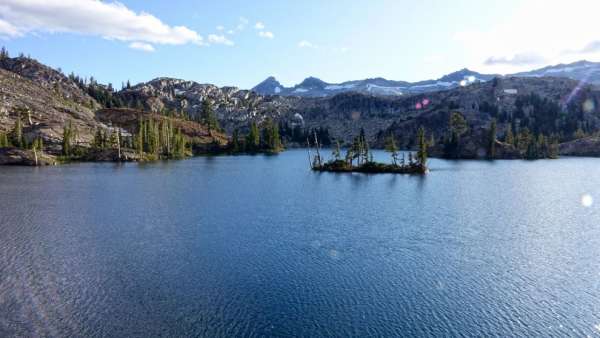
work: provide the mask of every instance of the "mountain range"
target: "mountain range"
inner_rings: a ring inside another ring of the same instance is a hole
[[[151,115],[171,118],[200,147],[218,142],[224,144],[229,136],[223,133],[213,134],[203,126],[195,123],[201,116],[203,101],[210,102],[224,132],[230,135],[237,129],[243,136],[251,121],[261,124],[268,118],[280,123],[282,137],[288,146],[305,144],[307,132],[318,129],[332,139],[347,143],[363,129],[373,147],[382,147],[385,136],[393,134],[402,148],[412,148],[417,128],[424,126],[430,138],[440,143],[448,132],[449,115],[460,113],[474,134],[489,127],[493,118],[498,120],[498,135],[504,135],[510,125],[515,131],[527,127],[535,134],[556,135],[564,143],[581,137],[574,134],[594,135],[600,131],[600,91],[596,85],[600,78],[600,64],[583,61],[567,65],[560,65],[508,76],[483,75],[465,69],[436,80],[413,83],[375,79],[332,85],[315,78],[309,78],[288,91],[292,93],[298,89],[305,95],[287,95],[283,88],[279,88],[275,79],[270,79],[253,91],[164,77],[126,87],[120,90],[72,75],[67,76],[28,57],[0,58],[0,133],[10,132],[20,116],[24,122],[23,133],[28,142],[41,137],[48,151],[59,152],[64,125],[70,121],[77,129],[77,144],[89,145],[98,130],[107,130],[116,125],[129,133],[136,133],[136,121]],[[587,143],[571,145],[566,155],[587,154],[600,155],[600,142],[591,146]],[[382,95],[373,91],[360,91],[355,88],[407,88],[412,85],[413,90],[391,95]],[[477,142],[470,153],[463,156],[477,156]],[[263,94],[269,87],[280,95]],[[327,90],[328,95],[307,95]]]
[[[270,77],[251,89],[260,94],[269,95],[312,97],[326,97],[346,92],[357,92],[374,95],[407,95],[431,92],[450,89],[478,82],[485,82],[497,77],[501,78],[520,77],[562,77],[596,84],[600,84],[600,63],[585,61],[579,61],[569,64],[559,64],[529,71],[506,75],[490,74],[484,74],[473,71],[466,68],[446,75],[438,79],[415,82],[387,80],[383,78],[372,78],[361,80],[348,81],[340,83],[328,83],[315,77],[309,77],[300,83],[292,87],[285,87],[274,77]]]

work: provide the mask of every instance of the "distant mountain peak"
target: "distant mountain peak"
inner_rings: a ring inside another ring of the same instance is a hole
[[[303,80],[297,87],[308,88],[321,88],[327,85],[327,83],[316,77],[310,76]]]
[[[264,80],[256,86],[252,88],[252,90],[260,94],[269,95],[275,94],[279,94],[284,88],[278,80],[273,76],[270,76]]]

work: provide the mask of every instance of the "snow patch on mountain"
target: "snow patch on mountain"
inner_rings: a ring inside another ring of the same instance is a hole
[[[333,84],[335,85],[328,85],[323,88],[326,90],[339,90],[352,89],[356,87],[356,84],[349,84],[337,85]]]

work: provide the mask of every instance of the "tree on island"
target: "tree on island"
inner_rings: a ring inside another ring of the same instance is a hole
[[[336,140],[336,142],[335,146],[332,151],[332,155],[335,161],[337,161],[341,160],[341,148],[339,140]]]
[[[427,152],[428,144],[425,138],[425,131],[423,127],[421,126],[418,131],[417,134],[418,149],[417,154],[417,158],[418,164],[422,166],[423,167],[425,167],[427,163],[427,156],[428,158]]]
[[[395,138],[393,134],[391,134],[386,138],[385,143],[385,151],[391,153],[392,161],[394,165],[397,165],[398,159],[398,148],[396,144]]]

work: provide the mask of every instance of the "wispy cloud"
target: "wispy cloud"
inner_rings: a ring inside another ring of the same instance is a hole
[[[454,37],[456,41],[462,45],[462,53],[461,57],[469,67],[473,67],[482,72],[503,73],[512,73],[526,70],[534,66],[542,66],[547,64],[566,63],[584,59],[600,59],[600,35],[597,28],[597,17],[600,10],[600,1],[570,0],[568,5],[560,1],[548,1],[536,0],[518,2],[510,7],[510,13],[502,17],[497,24],[469,31],[457,32]]]
[[[306,40],[303,40],[299,42],[298,45],[299,48],[313,48],[313,49],[318,47],[318,46]]]
[[[263,38],[269,39],[273,39],[274,38],[274,34],[272,32],[268,31],[259,31],[258,35]]]
[[[249,21],[248,19],[244,17],[240,17],[237,25],[236,28],[237,31],[243,31],[246,27],[248,25]]]
[[[255,24],[254,28],[258,30],[264,30],[265,28],[265,27],[264,23],[263,23],[259,21]]]
[[[216,28],[218,31],[222,31],[226,28],[224,26],[220,25],[219,24]]]
[[[7,37],[14,37],[21,36],[31,33],[48,33],[63,32],[97,36],[113,40],[133,42],[140,47],[139,43],[145,43],[148,51],[148,45],[155,44],[181,45],[189,43],[203,45],[203,39],[198,33],[184,26],[169,26],[153,15],[143,12],[137,13],[118,2],[110,2],[91,0],[2,0],[0,4],[0,35]]]
[[[566,55],[573,54],[581,54],[592,53],[596,53],[600,52],[600,40],[595,40],[586,44],[583,48],[569,49],[565,49],[562,53]]]
[[[153,52],[156,50],[155,49],[151,44],[140,42],[133,42],[129,44],[129,48],[146,52]]]
[[[212,34],[208,35],[208,42],[212,44],[220,44],[228,46],[233,46],[234,44],[234,42],[230,40],[226,37],[223,35]]]
[[[545,58],[539,54],[533,53],[518,53],[511,56],[494,56],[487,58],[484,62],[484,64],[490,66],[501,65],[520,66],[524,66],[537,65],[545,62]]]
[[[11,37],[17,37],[22,35],[23,33],[20,32],[19,29],[10,23],[4,20],[0,19],[0,36]]]

